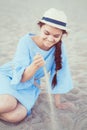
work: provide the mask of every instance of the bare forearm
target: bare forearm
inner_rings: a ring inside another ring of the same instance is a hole
[[[37,68],[32,64],[26,68],[22,76],[21,82],[24,82],[32,78],[35,73],[37,70]]]

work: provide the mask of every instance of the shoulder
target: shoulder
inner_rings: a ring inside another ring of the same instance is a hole
[[[66,53],[66,47],[64,42],[62,42],[61,47],[62,53]]]
[[[25,34],[27,35],[22,36],[19,41],[18,44],[18,46],[28,46],[28,45],[31,41],[31,36],[29,34]]]
[[[22,36],[19,41],[19,43],[22,42],[24,42],[28,40],[29,36],[29,34],[25,34],[27,35]]]
[[[63,49],[67,48],[65,47],[65,43],[63,42],[62,42],[61,47]]]
[[[65,43],[62,42],[62,44],[61,48],[62,52],[61,57],[62,55],[62,61],[65,61],[66,63],[67,59],[67,52],[66,48]]]

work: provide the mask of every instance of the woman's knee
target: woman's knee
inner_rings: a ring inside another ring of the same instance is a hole
[[[0,95],[0,113],[5,112],[7,112],[16,108],[17,104],[17,101],[13,96],[9,95]]]
[[[5,120],[5,121],[13,123],[17,123],[21,121],[27,116],[27,112],[26,108],[21,105],[18,104],[15,110],[11,111],[12,112],[2,114],[1,116],[2,118],[1,119]]]

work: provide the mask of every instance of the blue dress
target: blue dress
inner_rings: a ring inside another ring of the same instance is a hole
[[[50,50],[46,51],[39,48],[32,39],[33,34],[28,34],[21,38],[18,44],[17,50],[12,61],[1,66],[0,69],[0,94],[9,94],[15,97],[21,104],[25,106],[29,114],[31,110],[31,109],[34,105],[41,91],[40,88],[36,87],[34,84],[34,79],[37,79],[37,82],[40,83],[40,77],[41,79],[44,75],[43,67],[42,67],[37,71],[33,77],[25,82],[20,82],[22,75],[24,71],[27,66],[32,63],[33,59],[33,57],[37,54],[35,53],[40,53],[44,58],[45,62],[46,60],[46,65],[45,65],[47,70],[50,74],[49,83],[53,82],[52,81],[52,79],[55,73],[55,66],[54,57],[55,47],[52,47]],[[57,76],[58,84],[54,87],[56,88],[52,89],[50,87],[50,93],[55,94],[61,94],[69,92],[73,87],[70,73],[68,63],[66,54],[64,45],[63,42],[61,47],[62,49],[62,69],[59,70],[57,74]]]

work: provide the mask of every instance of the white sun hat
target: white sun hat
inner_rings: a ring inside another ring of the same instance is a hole
[[[52,26],[60,29],[68,31],[67,30],[67,18],[64,12],[53,8],[49,9],[44,13],[44,14],[41,20],[38,21],[44,23],[45,23]]]

